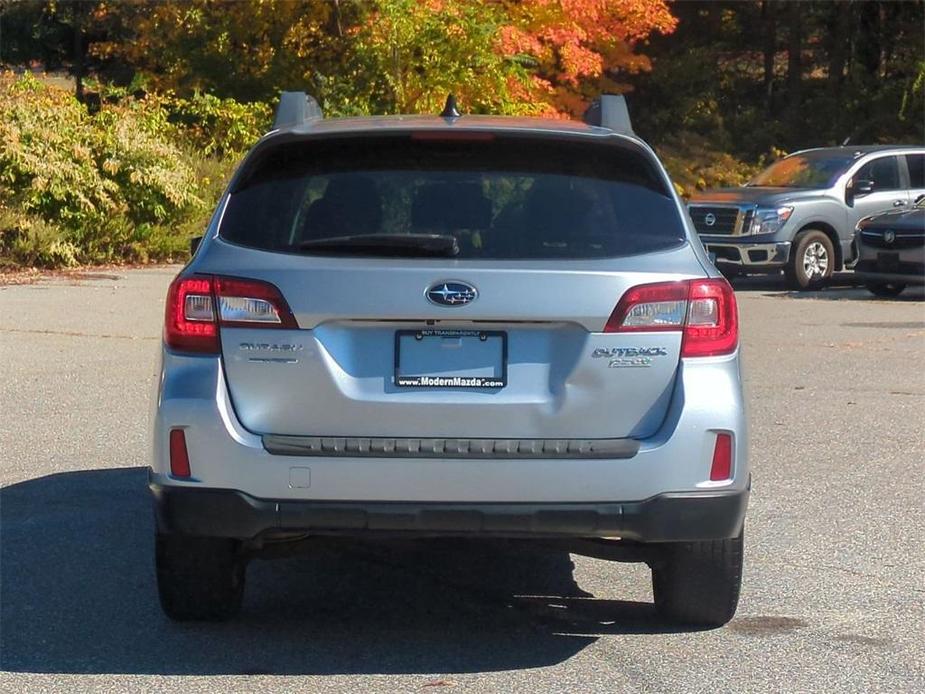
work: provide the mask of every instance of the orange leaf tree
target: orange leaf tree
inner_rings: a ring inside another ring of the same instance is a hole
[[[654,32],[670,34],[678,23],[669,10],[666,0],[504,0],[510,21],[499,34],[499,47],[505,54],[532,68],[532,84],[522,97],[545,103],[550,113],[578,115],[590,99],[602,92],[624,92],[630,87],[620,81],[621,75],[650,70],[650,60],[635,50]]]
[[[113,4],[109,13],[120,18],[124,29],[113,44],[97,44],[96,52],[122,59],[147,76],[151,87],[187,94],[197,89],[241,100],[270,100],[283,88],[306,88],[322,99],[328,112],[344,114],[435,111],[450,90],[459,94],[464,111],[577,116],[592,97],[603,91],[626,91],[625,75],[650,69],[649,60],[636,50],[653,32],[670,33],[677,23],[664,0],[332,0],[328,1],[258,0],[231,3],[218,0],[168,0],[154,4],[134,0]]]

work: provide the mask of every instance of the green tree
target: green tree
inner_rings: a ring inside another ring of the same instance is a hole
[[[354,31],[347,61],[348,69],[337,96],[335,109],[348,112],[391,113],[439,112],[448,93],[456,93],[466,111],[510,114],[536,112],[538,106],[516,98],[528,85],[529,73],[518,61],[507,58],[497,47],[497,36],[507,19],[500,4],[489,2],[456,2],[404,0],[378,0],[374,9]]]
[[[109,4],[102,0],[0,0],[0,63],[22,63],[37,61],[50,71],[68,69],[73,74],[78,100],[84,97],[84,79],[90,70],[97,71],[105,69],[105,62],[93,53],[94,44],[114,40],[113,32],[118,15],[112,13]]]
[[[133,2],[118,6],[122,25],[130,28],[131,37],[98,47],[98,51],[118,57],[132,65],[143,74],[151,88],[187,95],[202,91],[243,101],[271,100],[283,89],[311,89],[322,83],[342,61],[346,39],[342,26],[355,23],[358,15],[365,14],[364,4],[359,2],[316,2],[288,0],[266,0],[262,2],[223,2],[215,0],[197,0],[193,2],[170,0],[155,4]]]

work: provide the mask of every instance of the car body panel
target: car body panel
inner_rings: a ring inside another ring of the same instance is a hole
[[[613,259],[569,262],[566,270],[561,261],[471,261],[417,260],[397,268],[394,260],[314,257],[235,249],[219,239],[229,253],[214,253],[198,271],[272,281],[290,304],[300,329],[295,331],[234,328],[222,330],[223,353],[233,402],[244,425],[253,432],[298,435],[413,436],[464,436],[473,430],[490,437],[606,437],[648,435],[662,422],[680,351],[679,333],[600,334],[624,290],[636,285],[703,275],[691,248]],[[507,333],[509,386],[495,393],[460,390],[411,392],[392,383],[394,332],[422,326],[422,321],[433,321],[442,329],[489,328]],[[427,287],[451,278],[462,279],[479,289],[479,299],[464,307],[436,307],[424,298]],[[608,368],[611,360],[592,357],[596,349],[661,349],[643,368]],[[280,344],[299,350],[279,359]],[[407,414],[416,404],[424,408],[412,418]]]

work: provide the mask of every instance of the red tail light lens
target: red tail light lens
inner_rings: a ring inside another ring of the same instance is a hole
[[[220,350],[219,327],[281,328],[296,329],[298,325],[287,303],[277,288],[270,283],[254,280],[209,276],[194,276],[176,278],[168,290],[164,337],[165,344],[173,350],[203,354],[218,354]]]
[[[733,289],[725,279],[713,280],[691,280],[688,314],[681,353],[683,357],[714,356],[732,353],[738,345],[738,318],[736,301]]]
[[[710,475],[710,481],[723,481],[731,479],[732,473],[732,460],[733,456],[732,441],[732,436],[727,433],[718,433],[716,439]]]
[[[604,329],[606,333],[626,332],[683,331],[681,357],[714,356],[732,353],[738,345],[738,329],[737,310],[734,293],[728,282],[723,279],[700,279],[639,285],[626,291],[611,315]]]
[[[167,346],[178,351],[217,354],[220,350],[217,321],[215,319],[213,295],[213,283],[210,277],[176,278],[169,288],[166,309],[164,341]]]
[[[184,431],[181,429],[172,429],[169,434],[169,454],[171,475],[176,477],[190,478],[191,472]]]

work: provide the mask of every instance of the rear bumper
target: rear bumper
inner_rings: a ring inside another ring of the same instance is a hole
[[[616,537],[643,542],[693,541],[732,538],[742,530],[749,490],[713,490],[661,494],[641,501],[588,503],[434,503],[277,500],[258,499],[239,491],[174,487],[151,483],[159,532],[204,536],[250,539],[276,531],[348,536],[391,534],[418,536],[572,537]]]
[[[296,440],[298,450],[273,446],[275,453],[268,451],[266,438],[242,428],[230,400],[219,359],[165,354],[165,367],[158,394],[152,462],[152,482],[161,486],[205,490],[235,489],[255,499],[326,502],[493,504],[596,504],[601,501],[645,500],[667,492],[742,491],[747,487],[749,474],[747,434],[737,355],[682,360],[662,427],[649,438],[623,441],[627,450],[581,451],[574,457],[560,441],[532,440],[517,440],[517,454],[500,455],[496,444],[490,457],[473,454],[473,443],[486,444],[486,439],[470,439],[466,451],[462,441],[439,440],[440,448],[424,457],[386,441],[388,452],[364,455],[365,440],[343,440],[343,450],[328,451],[322,438],[320,453],[309,450],[314,438]],[[716,482],[709,479],[716,436],[720,431],[732,434],[734,442],[733,476],[729,481]],[[193,477],[174,478],[169,465],[169,432],[176,427],[184,430]],[[330,440],[334,449],[340,448],[340,439]]]
[[[921,251],[900,253],[898,262],[889,271],[878,262],[875,255],[872,259],[870,250],[864,249],[854,271],[856,276],[868,282],[899,283],[918,285],[925,284],[925,254]]]

